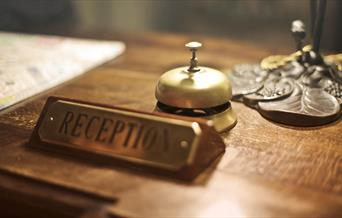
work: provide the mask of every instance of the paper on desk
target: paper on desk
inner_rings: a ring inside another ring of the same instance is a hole
[[[14,33],[0,32],[0,110],[1,110],[27,98],[60,84],[86,72],[92,68],[118,56],[125,50],[125,46],[122,42],[112,41],[104,41],[51,36],[20,34]]]

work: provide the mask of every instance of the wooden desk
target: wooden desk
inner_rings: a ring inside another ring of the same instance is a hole
[[[186,183],[163,177],[120,168],[114,168],[51,153],[33,150],[25,146],[42,108],[47,96],[54,95],[92,101],[148,111],[153,110],[155,104],[154,89],[157,80],[163,72],[173,67],[187,64],[189,55],[183,44],[193,39],[203,42],[204,46],[199,55],[200,63],[223,70],[241,62],[255,62],[275,51],[236,41],[201,37],[192,38],[181,35],[155,34],[143,34],[135,36],[130,35],[111,38],[117,40],[122,40],[127,43],[127,50],[121,57],[93,70],[85,75],[3,112],[0,118],[0,178],[1,190],[19,190],[23,192],[33,192],[30,196],[39,193],[48,193],[44,199],[54,198],[57,194],[55,188],[38,189],[47,184],[58,187],[63,187],[83,193],[92,199],[100,199],[97,204],[107,204],[106,208],[112,215],[135,217],[151,217],[155,216],[168,217],[228,217],[265,217],[342,217],[342,125],[340,121],[330,125],[314,128],[296,128],[283,126],[264,119],[255,111],[239,103],[232,104],[238,115],[238,124],[233,130],[222,134],[227,147],[224,155],[213,164],[192,183]],[[37,181],[41,185],[27,186],[32,181]],[[77,198],[65,196],[66,202]],[[30,181],[25,183],[22,177]]]

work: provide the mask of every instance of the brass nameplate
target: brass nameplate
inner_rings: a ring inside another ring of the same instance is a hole
[[[190,166],[196,162],[195,160],[205,135],[203,131],[207,132],[209,127],[200,122],[183,120],[147,113],[133,111],[81,102],[72,100],[61,99],[50,97],[42,113],[31,139],[30,144],[38,143],[42,147],[58,145],[65,149],[70,148],[116,159],[140,165],[149,166],[170,171],[178,171],[185,167]],[[214,151],[216,146],[212,146]]]

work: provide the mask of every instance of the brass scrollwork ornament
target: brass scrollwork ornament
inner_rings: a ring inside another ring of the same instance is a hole
[[[278,55],[268,57],[262,60],[260,64],[243,64],[235,66],[229,75],[232,83],[233,91],[233,100],[242,102],[249,106],[258,110],[261,115],[273,121],[289,125],[300,126],[316,126],[332,122],[336,120],[341,116],[342,96],[342,54],[322,56],[319,51],[319,47],[326,4],[326,0],[320,0],[316,1],[311,1],[312,15],[311,20],[313,24],[311,33],[313,40],[312,45],[303,46],[303,42],[306,34],[304,23],[299,20],[293,21],[291,31],[296,43],[297,52],[287,56]]]

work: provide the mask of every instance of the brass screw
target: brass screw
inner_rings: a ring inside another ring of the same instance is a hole
[[[192,56],[190,60],[190,67],[188,69],[189,72],[198,72],[200,69],[196,66],[198,65],[198,61],[196,55],[197,50],[201,47],[202,47],[202,44],[198,42],[190,42],[185,45],[185,47],[186,47],[192,52]]]

